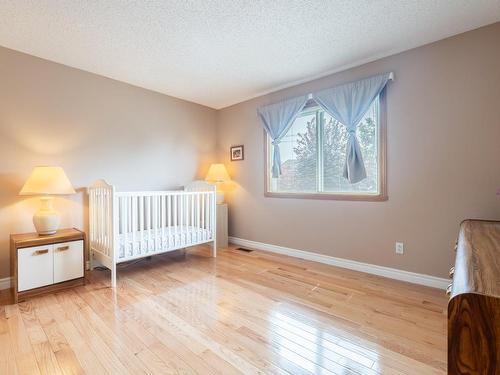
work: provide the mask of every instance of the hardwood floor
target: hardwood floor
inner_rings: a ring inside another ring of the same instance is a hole
[[[325,265],[258,251],[247,253],[233,248],[219,252],[218,259],[209,258],[208,246],[188,249],[188,254],[178,253],[155,257],[119,267],[117,292],[109,288],[109,271],[94,270],[90,273],[88,285],[67,291],[35,298],[18,304],[0,307],[0,374],[241,374],[271,373],[277,374],[444,374],[446,370],[446,298],[443,291],[414,285]]]

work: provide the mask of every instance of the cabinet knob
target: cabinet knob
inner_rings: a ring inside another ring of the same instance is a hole
[[[69,250],[69,246],[61,246],[63,247],[58,247],[57,250],[60,251],[64,251]]]
[[[49,250],[47,249],[44,249],[40,250],[36,250],[34,253],[34,255],[38,255],[47,254]]]
[[[453,283],[450,283],[446,289],[446,295],[449,296],[451,294]]]
[[[449,271],[449,278],[452,279],[454,275],[455,269],[455,267],[451,267]]]

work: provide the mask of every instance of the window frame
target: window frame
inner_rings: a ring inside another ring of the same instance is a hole
[[[275,192],[271,191],[270,186],[271,181],[269,168],[271,143],[265,130],[263,131],[264,135],[264,196],[272,198],[285,198],[308,199],[338,200],[351,201],[388,201],[387,186],[387,113],[386,91],[385,87],[379,95],[379,123],[378,146],[379,151],[378,156],[379,173],[378,180],[379,192],[375,194],[365,193],[344,193],[322,192],[307,193],[305,192]]]

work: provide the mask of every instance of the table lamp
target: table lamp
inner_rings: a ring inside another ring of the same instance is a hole
[[[65,173],[61,167],[47,166],[39,166],[34,168],[30,176],[25,183],[19,194],[22,195],[41,195],[41,208],[33,215],[33,223],[39,235],[48,235],[55,234],[60,225],[60,215],[53,207],[53,195],[67,195],[76,193]]]
[[[217,189],[217,204],[222,204],[224,201],[224,193],[221,189],[221,184],[230,180],[229,174],[228,174],[224,164],[212,164],[209,169],[207,175],[205,179],[207,182],[214,183]]]

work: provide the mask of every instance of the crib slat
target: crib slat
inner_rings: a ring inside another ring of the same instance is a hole
[[[132,205],[131,209],[132,225],[131,223],[132,239],[132,254],[135,255],[137,251],[136,246],[136,242],[137,222],[137,197],[132,195],[131,200],[131,205]]]
[[[101,213],[100,218],[100,241],[103,251],[106,247],[105,242],[105,217]],[[104,200],[105,202],[104,195],[104,190],[101,190],[100,199],[100,211],[104,213]]]
[[[159,251],[163,250],[163,222],[164,222],[163,218],[164,210],[163,205],[164,199],[164,195],[162,195],[158,197],[158,219],[159,217],[158,225]]]
[[[207,239],[206,238],[205,233],[206,233],[205,228],[205,197],[207,196],[204,192],[201,196],[201,228],[203,231],[203,240]]]
[[[125,231],[126,231],[124,236],[125,240],[125,246],[126,244],[125,250],[128,251],[128,246],[130,242],[130,237],[129,219],[130,215],[129,210],[130,206],[129,205],[129,198],[131,197],[126,196],[124,202],[124,211],[123,216],[125,223]],[[131,255],[134,253],[132,252],[129,254]]]
[[[193,215],[193,221],[192,219],[193,225],[193,231],[192,229],[193,235],[192,234],[193,239],[193,242],[196,242],[198,238],[197,225],[197,198],[198,194],[194,193],[193,192],[192,199],[193,205],[192,209]]]
[[[94,227],[95,223],[94,210],[95,199],[94,198],[94,191],[93,189],[89,191],[89,215],[90,221],[89,225],[90,241],[90,246],[92,247],[94,246],[95,238],[95,234]]]
[[[152,197],[153,201],[154,224],[153,239],[154,247],[154,252],[159,251],[158,236],[158,196],[154,196]]]
[[[174,225],[174,246],[177,246],[178,226],[178,217],[179,213],[178,208],[178,204],[179,196],[172,196],[174,204],[173,209],[174,209],[173,213]]]
[[[165,217],[166,213],[165,204],[166,195],[161,195],[160,198],[160,214],[159,212],[160,218],[160,241],[162,249],[163,249],[165,241]]]
[[[94,209],[95,207],[94,214],[94,244],[97,250],[101,250],[99,248],[99,242],[98,244],[99,239],[98,224],[99,226],[97,214],[99,208],[98,205],[98,200],[97,191],[94,191]]]
[[[191,193],[189,196],[190,208],[190,213],[189,228],[190,240],[192,244],[194,242],[193,238],[194,232],[194,193]]]
[[[201,233],[200,223],[201,221],[200,214],[201,210],[200,207],[201,199],[200,194],[196,194],[196,239],[199,241],[201,237],[200,235]]]
[[[104,237],[104,226],[105,222],[104,219],[105,219],[103,214],[99,215],[100,233],[100,242],[101,250],[105,250]],[[103,189],[100,189],[99,202],[99,208],[100,212],[103,212],[104,204]]]
[[[151,251],[155,252],[156,250],[156,238],[155,234],[156,228],[156,206],[155,201],[156,203],[156,197],[152,195],[150,198],[151,204],[151,225],[150,236],[153,250]]]
[[[160,229],[161,225],[160,206],[160,197],[162,196],[158,196],[155,198],[156,204],[156,221],[157,219],[156,226],[156,232],[155,241],[156,245],[155,250],[160,252],[161,248],[161,242]]]
[[[126,230],[124,216],[124,209],[125,197],[120,198],[119,213],[119,219],[123,242],[125,246],[124,247],[124,252],[126,255],[126,240],[127,242],[126,234]]]
[[[106,241],[106,234],[107,234],[106,230],[107,222],[105,214],[104,214],[102,215],[101,216],[101,228],[102,230],[101,235],[102,239],[101,241],[103,249],[103,251],[106,251],[108,247]],[[105,213],[105,205],[106,199],[105,195],[106,193],[105,189],[102,189],[101,194],[101,207],[102,213]]]
[[[135,255],[134,254],[134,238],[133,217],[133,196],[129,196],[126,201],[127,209],[127,223],[128,239],[130,246],[131,252],[131,256]]]
[[[190,237],[191,232],[190,230],[192,213],[191,212],[191,197],[188,193],[185,197],[186,203],[186,218],[185,237],[185,243],[191,242]]]
[[[173,197],[169,194],[167,197],[167,209],[168,227],[168,246],[169,248],[173,247],[171,243],[171,238],[172,240],[171,233],[171,207],[172,203],[171,198]]]
[[[183,239],[184,235],[184,231],[183,226],[184,228],[185,209],[185,195],[181,195],[180,198],[181,202],[180,203],[180,211],[181,215],[180,224],[180,235],[181,233],[180,242],[181,246],[182,246],[184,242]]]
[[[155,251],[158,251],[157,252],[161,250],[161,242],[160,229],[161,225],[160,206],[160,197],[162,196],[156,196],[155,199],[155,215],[156,219],[155,234]]]
[[[110,220],[106,220],[104,224],[105,224],[105,234],[104,239],[106,251],[106,253],[110,246],[110,236],[109,236],[111,224],[110,226]],[[104,215],[102,215],[106,218],[109,218],[110,209],[109,208],[109,194],[107,190],[104,190],[103,194],[104,198]]]
[[[150,237],[150,201],[149,196],[144,197],[145,201],[144,203],[145,227],[144,231],[145,235],[145,243],[144,250],[141,254],[143,255],[149,251],[149,246],[150,240],[149,235]]]
[[[91,247],[95,247],[96,236],[95,229],[95,223],[96,225],[95,216],[95,191],[93,188],[91,191],[90,189],[89,215],[91,219],[90,226]]]
[[[211,238],[214,238],[215,236],[214,229],[215,231],[215,213],[214,200],[215,198],[213,194],[210,195],[210,200],[211,226],[211,232],[212,234]]]
[[[99,211],[99,197],[97,189],[96,190],[94,194],[94,202],[96,209],[94,213],[95,227],[95,245],[99,252],[100,250],[101,252],[100,242],[99,244],[100,238],[99,217],[98,213]]]
[[[203,240],[207,239],[206,238],[205,233],[206,233],[205,228],[205,216],[204,218],[205,212],[205,200],[206,194],[204,193],[202,193],[201,198],[201,225],[203,236]]]
[[[101,250],[102,251],[104,247],[103,238],[103,229],[104,219],[102,215],[99,215],[99,246]],[[99,203],[99,211],[102,212],[103,204],[102,189],[99,190],[101,190],[99,196],[98,205]]]
[[[138,255],[143,253],[144,251],[144,197],[142,194],[139,198],[139,221],[141,237],[141,243],[139,246],[138,251]]]
[[[207,201],[207,228],[209,232],[210,234],[212,229],[211,226],[211,195],[209,195]]]
[[[148,247],[148,251],[150,251],[152,245],[152,253],[153,251],[154,253],[156,244],[155,243],[155,225],[156,221],[155,216],[155,197],[151,195],[149,198],[150,204],[150,216],[149,214],[150,220],[150,229],[149,234],[150,242]]]
[[[95,223],[96,221],[96,246],[99,251],[102,251],[100,244],[100,214],[99,216],[96,212]],[[97,209],[96,211],[99,212],[100,208],[99,202],[99,198],[100,194],[98,194],[99,192],[99,190],[96,191],[95,202]]]
[[[102,215],[101,213],[101,218],[102,234],[101,232],[103,250],[107,249],[107,238],[106,233],[107,221],[105,220],[106,216],[106,191],[103,189],[101,193],[101,209]]]
[[[187,240],[188,229],[189,223],[189,206],[188,197],[187,195],[183,195],[183,210],[184,214],[183,227],[183,232],[182,230],[183,236],[183,246],[186,244]]]
[[[156,232],[156,228],[157,222],[156,224],[157,219],[156,204],[156,198],[155,196],[151,196],[152,212],[152,221],[151,236],[153,247],[153,252],[156,252],[157,243],[156,238],[157,240]]]

